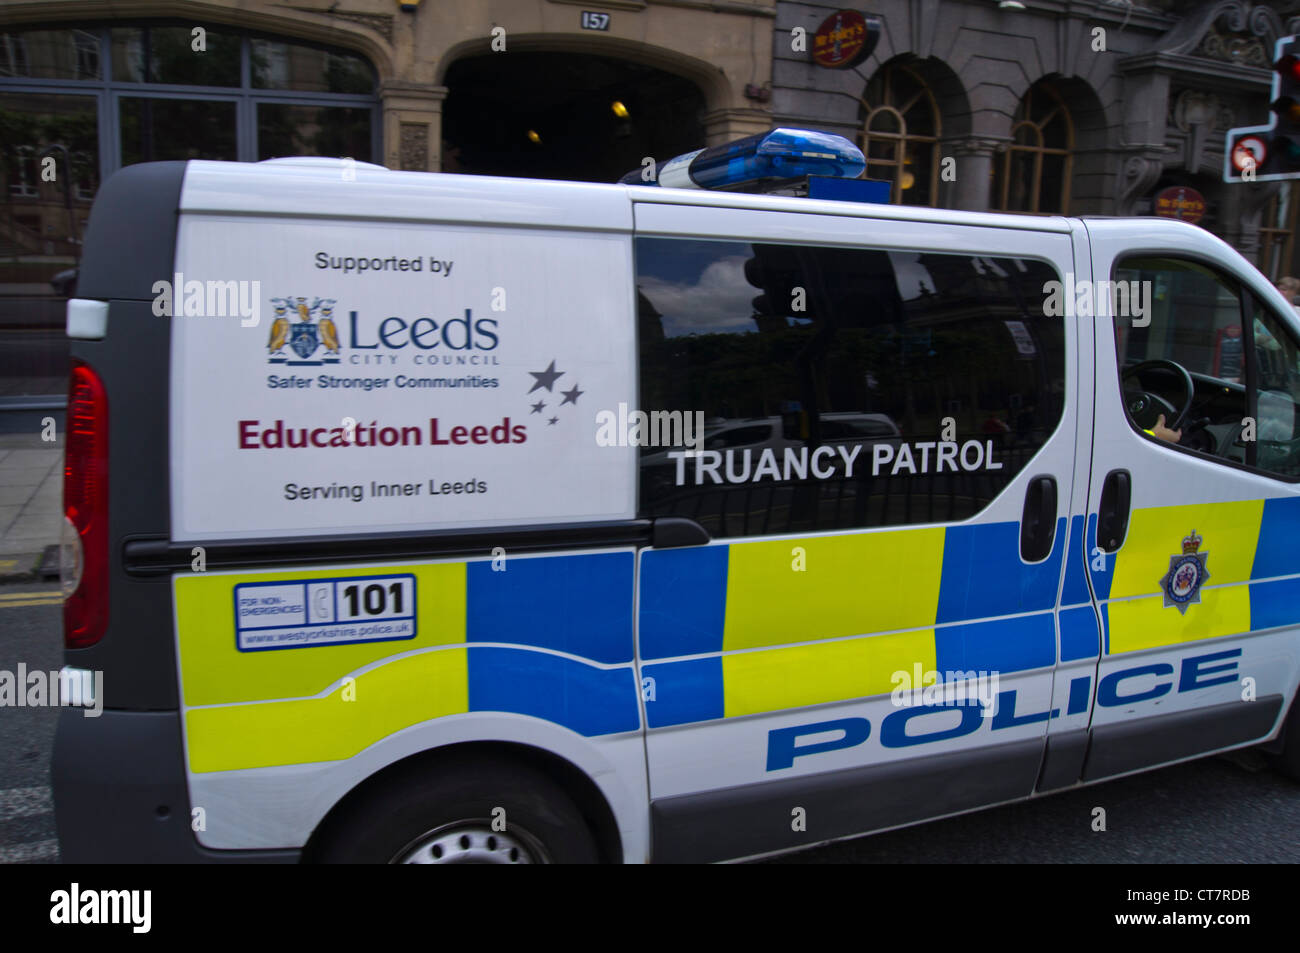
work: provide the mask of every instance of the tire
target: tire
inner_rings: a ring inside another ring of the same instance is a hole
[[[1279,773],[1295,781],[1300,781],[1300,693],[1292,705],[1284,727],[1284,740],[1282,750],[1277,754],[1269,756],[1270,766]]]
[[[600,860],[594,837],[574,802],[557,783],[532,768],[487,759],[459,759],[426,766],[393,778],[352,805],[324,838],[315,858],[322,863],[595,863]]]

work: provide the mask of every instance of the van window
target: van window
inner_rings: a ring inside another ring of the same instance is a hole
[[[705,449],[721,449],[730,447],[762,444],[772,437],[773,429],[771,425],[764,424],[755,426],[724,427],[711,434],[706,436],[704,443]]]
[[[1300,478],[1300,413],[1296,407],[1300,402],[1300,349],[1291,333],[1257,302],[1254,314],[1255,366],[1256,377],[1255,416],[1257,421],[1256,466],[1261,470],[1292,479]]]
[[[1054,431],[1063,413],[1065,366],[1063,319],[1045,315],[1046,283],[1061,280],[1052,266],[1039,261],[921,252],[642,237],[636,241],[641,409],[696,412],[704,424],[697,447],[641,446],[640,515],[687,516],[721,537],[962,520],[978,513],[1011,481]]]
[[[1112,313],[1124,365],[1155,359],[1170,360],[1184,366],[1190,373],[1210,376],[1233,383],[1244,383],[1245,369],[1240,337],[1241,321],[1240,298],[1235,289],[1208,268],[1193,262],[1174,259],[1135,258],[1121,262],[1116,271],[1114,286],[1122,290],[1122,296],[1115,297]]]
[[[1135,314],[1116,309],[1114,318],[1124,404],[1131,426],[1148,431],[1163,412],[1169,425],[1189,401],[1178,367],[1186,370],[1194,383],[1189,407],[1175,446],[1292,479],[1300,478],[1300,424],[1296,406],[1300,399],[1300,350],[1291,331],[1259,302],[1251,299],[1251,350],[1247,352],[1243,323],[1242,296],[1235,282],[1198,263],[1172,258],[1131,258],[1118,263],[1115,282],[1128,284],[1149,306],[1147,313]]]

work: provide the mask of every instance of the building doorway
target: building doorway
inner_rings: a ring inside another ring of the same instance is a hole
[[[645,156],[660,161],[705,145],[703,93],[691,81],[657,68],[607,57],[566,52],[513,52],[508,56],[489,54],[464,58],[449,66],[445,81],[449,92],[444,106],[442,168],[445,172],[609,182],[642,165]]]

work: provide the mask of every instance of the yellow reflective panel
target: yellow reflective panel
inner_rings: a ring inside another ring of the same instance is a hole
[[[1240,501],[1140,509],[1132,513],[1125,542],[1117,554],[1110,597],[1161,593],[1161,579],[1168,572],[1171,556],[1182,554],[1182,540],[1194,530],[1202,539],[1198,552],[1207,555],[1208,585],[1219,586],[1229,583],[1245,583],[1250,578],[1263,510],[1263,500]],[[1189,615],[1196,609],[1194,604],[1187,609]]]
[[[723,651],[915,628],[934,625],[942,575],[944,528],[933,528],[742,543],[730,546]]]
[[[175,595],[183,697],[188,706],[316,696],[341,678],[382,659],[423,648],[464,642],[466,609],[465,563],[447,563],[363,569],[296,570],[232,575],[190,575],[175,579]],[[256,651],[237,650],[233,591],[238,584],[364,576],[378,572],[386,574],[410,573],[416,576],[416,637],[409,639]]]
[[[206,772],[340,760],[350,757],[372,744],[404,728],[433,718],[462,713],[468,710],[467,651],[463,648],[436,650],[401,658],[366,672],[321,698],[192,709],[185,713],[190,770]]]
[[[890,693],[897,685],[892,679],[894,672],[905,671],[910,678],[917,663],[925,673],[937,669],[933,628],[886,635],[723,655],[724,716],[732,717]]]

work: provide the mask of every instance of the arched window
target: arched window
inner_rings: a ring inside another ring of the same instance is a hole
[[[938,183],[938,143],[941,131],[940,116],[936,101],[927,84],[918,74],[901,64],[882,66],[869,83],[863,99],[864,127],[858,142],[867,158],[865,177],[892,181],[891,200],[897,204],[929,206],[936,203]]]
[[[1066,213],[1069,209],[1071,154],[1073,147],[1073,124],[1066,104],[1049,84],[1039,83],[1032,87],[1021,101],[1014,118],[1012,130],[1013,141],[996,163],[994,201],[1000,210],[1020,212]]]

